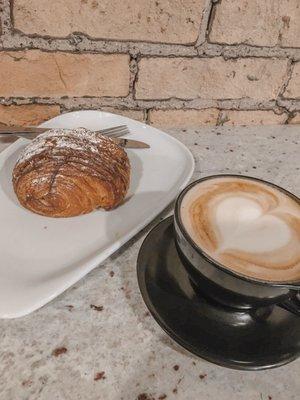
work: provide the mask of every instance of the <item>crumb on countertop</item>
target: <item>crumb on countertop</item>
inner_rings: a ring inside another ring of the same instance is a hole
[[[91,303],[90,308],[96,311],[103,311],[104,307],[101,305],[102,306],[98,306],[93,304],[92,304]]]
[[[94,381],[102,380],[106,379],[105,372],[106,371],[100,371],[102,372],[97,372],[94,377]]]
[[[60,356],[61,355],[66,353],[67,352],[67,348],[65,347],[60,347],[58,348],[57,348],[52,351],[52,355],[56,357]]]

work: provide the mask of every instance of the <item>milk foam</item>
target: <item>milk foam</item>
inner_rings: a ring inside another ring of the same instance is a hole
[[[261,207],[255,202],[244,197],[233,195],[220,202],[216,208],[215,217],[216,227],[220,230],[222,240],[218,248],[219,252],[228,249],[236,249],[248,252],[259,253],[268,252],[279,249],[287,244],[291,237],[290,229],[286,223],[277,217],[269,215],[265,215]]]
[[[218,177],[205,180],[194,186],[187,192],[182,200],[180,212],[182,222],[189,236],[208,255],[224,266],[243,275],[263,280],[282,282],[293,281],[300,281],[300,202],[284,192],[272,186],[262,182],[250,179],[230,177]]]

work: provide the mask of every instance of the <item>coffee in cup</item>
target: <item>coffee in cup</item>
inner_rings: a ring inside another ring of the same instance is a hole
[[[251,178],[231,176],[218,176],[202,180],[187,191],[181,201],[179,210],[181,222],[187,234],[196,246],[211,259],[232,272],[254,279],[273,282],[300,282],[300,204],[297,198],[271,184]]]

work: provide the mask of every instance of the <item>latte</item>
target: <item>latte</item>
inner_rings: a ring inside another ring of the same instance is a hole
[[[236,272],[245,276],[267,281],[280,282],[300,282],[300,202],[284,192],[268,184],[248,178],[228,177],[212,177],[193,186],[185,195],[181,202],[180,215],[183,226],[190,237],[199,248],[213,259],[228,269]]]

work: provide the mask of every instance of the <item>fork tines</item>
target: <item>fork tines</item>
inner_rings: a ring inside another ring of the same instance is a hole
[[[123,136],[129,133],[129,130],[127,126],[125,125],[119,125],[121,126],[117,126],[110,128],[104,129],[97,131],[103,135],[106,135],[110,137],[116,137]]]

